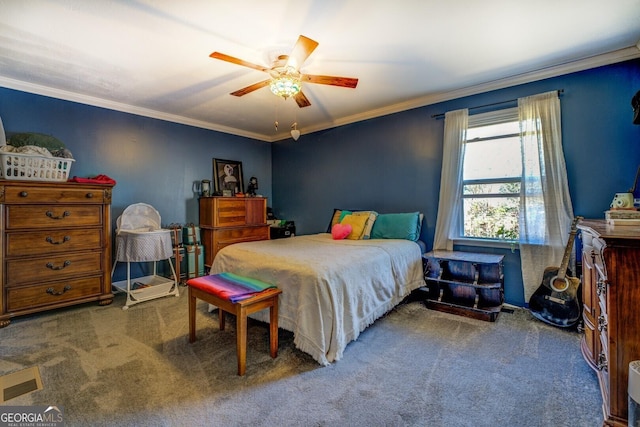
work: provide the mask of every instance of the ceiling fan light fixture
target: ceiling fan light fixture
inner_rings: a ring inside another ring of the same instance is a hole
[[[270,89],[272,93],[285,99],[297,95],[301,90],[302,85],[301,80],[301,74],[294,69],[286,69],[286,70],[273,76],[270,85]]]
[[[268,86],[273,94],[285,100],[293,96],[299,108],[309,107],[311,103],[301,91],[303,79],[307,83],[349,88],[355,88],[358,82],[358,78],[341,77],[335,76],[302,74],[299,70],[318,45],[317,42],[303,35],[300,35],[290,54],[279,54],[273,59],[277,52],[270,52],[269,57],[271,67],[256,64],[225,54],[216,51],[208,55],[212,58],[243,66],[269,74],[270,78],[266,79],[230,93],[230,95],[240,97]]]

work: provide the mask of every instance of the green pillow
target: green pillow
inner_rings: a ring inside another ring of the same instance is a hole
[[[378,215],[371,232],[371,239],[404,239],[413,241],[417,241],[420,236],[420,231],[421,225],[419,220],[420,216],[419,212],[403,213],[381,214]]]
[[[352,214],[352,212],[348,210],[342,210],[340,214],[338,222],[343,222],[341,221],[345,218],[344,217]]]

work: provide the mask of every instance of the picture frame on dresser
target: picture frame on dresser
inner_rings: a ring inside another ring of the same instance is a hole
[[[213,158],[213,173],[214,189],[215,193],[221,195],[225,193],[228,195],[234,195],[238,193],[244,193],[242,169],[242,162],[240,161],[219,159]]]

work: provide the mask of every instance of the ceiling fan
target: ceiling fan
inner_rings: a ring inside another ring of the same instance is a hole
[[[311,106],[310,102],[301,90],[303,83],[309,83],[329,85],[350,88],[355,88],[358,82],[356,78],[304,74],[300,72],[300,68],[304,62],[318,46],[318,42],[304,36],[300,35],[290,55],[281,55],[276,58],[270,68],[249,62],[218,52],[211,53],[210,57],[255,69],[269,74],[270,78],[245,87],[230,94],[240,97],[269,85],[273,93],[285,99],[293,97],[300,108]]]

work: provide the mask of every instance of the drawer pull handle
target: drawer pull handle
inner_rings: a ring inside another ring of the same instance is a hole
[[[601,332],[607,329],[607,324],[606,319],[604,316],[600,315],[597,320],[598,326],[598,331]]]
[[[28,196],[28,192],[24,191],[21,191],[19,194],[20,197],[26,197]]]
[[[67,260],[65,260],[62,266],[54,266],[53,263],[50,262],[46,264],[46,267],[52,270],[61,270],[65,268],[71,264],[71,261]]]
[[[62,295],[68,291],[71,290],[71,286],[70,285],[66,285],[61,292],[56,292],[53,287],[51,287],[46,290],[46,293],[57,296]]]
[[[86,196],[86,198],[90,198],[89,199],[93,198],[93,193],[87,193]]]
[[[600,278],[597,282],[597,290],[596,292],[598,296],[601,296],[606,290],[606,286],[605,282],[601,279]]]
[[[602,352],[598,355],[598,359],[596,365],[597,369],[601,371],[603,370],[607,371],[608,365],[606,355]]]
[[[53,241],[53,239],[51,236],[47,236],[46,239],[47,242],[55,245],[59,245],[64,243],[70,241],[70,236],[66,235],[63,239],[62,241]]]
[[[54,216],[54,213],[51,211],[47,211],[46,214],[47,217],[57,220],[62,219],[71,215],[72,214],[68,211],[64,211],[62,216]]]

